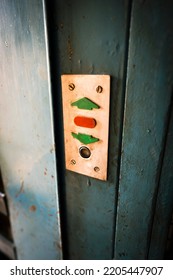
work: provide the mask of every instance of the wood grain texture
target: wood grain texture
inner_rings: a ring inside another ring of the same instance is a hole
[[[166,257],[166,249],[169,229],[171,221],[173,210],[173,144],[172,146],[173,140],[173,104],[171,104],[170,109],[171,114],[169,122],[168,130],[165,144],[166,144],[163,161],[162,169],[159,184],[158,194],[156,203],[156,207],[154,215],[154,219],[151,238],[151,242],[149,250],[149,259],[162,259]]]
[[[1,40],[0,47],[0,73],[1,79],[0,102],[0,163],[3,181],[7,194],[14,240],[17,251],[17,255],[19,259],[61,259],[62,255],[61,245],[59,215],[59,208],[57,188],[56,166],[52,114],[48,56],[47,41],[45,25],[45,18],[43,2],[40,0],[16,0],[12,1],[8,0],[2,0],[0,3],[0,36]]]
[[[172,29],[173,23],[173,19],[172,15],[173,5],[171,1],[138,1],[134,0],[132,10],[128,62],[126,97],[124,122],[122,154],[120,178],[119,199],[117,217],[115,245],[115,259],[147,259],[150,242],[153,214],[155,210],[155,200],[157,195],[164,145],[165,134],[167,130],[167,115],[171,101],[173,74],[173,55],[172,51],[173,41],[173,34]]]
[[[122,120],[122,110],[124,102],[124,67],[126,59],[126,38],[128,26],[128,21],[129,1],[117,1],[111,0],[107,2],[98,0],[86,1],[75,0],[71,1],[48,1],[49,32],[52,68],[52,78],[54,86],[54,108],[55,118],[56,140],[61,151],[57,154],[59,170],[59,177],[61,181],[60,198],[62,208],[63,216],[62,220],[65,251],[66,258],[73,259],[111,259],[113,254],[115,214],[116,209],[117,189],[117,176],[119,164],[119,150]],[[61,119],[63,123],[61,107],[62,103],[61,88],[61,74],[109,74],[111,78],[110,105],[109,139],[108,164],[108,179],[106,183],[102,181],[69,171],[64,171],[64,154],[63,129]]]

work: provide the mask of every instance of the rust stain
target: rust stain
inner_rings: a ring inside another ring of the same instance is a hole
[[[33,205],[29,208],[31,212],[35,212],[36,211],[36,207],[37,206]]]
[[[21,193],[24,193],[24,181],[22,181],[21,184],[20,190],[18,191],[15,197],[17,198]]]

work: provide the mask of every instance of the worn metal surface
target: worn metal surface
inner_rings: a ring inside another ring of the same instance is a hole
[[[64,245],[66,248],[66,257],[72,259],[111,259],[113,254],[115,213],[116,205],[116,192],[117,174],[119,154],[119,146],[121,125],[122,107],[124,99],[124,69],[126,54],[126,38],[128,27],[128,21],[129,1],[117,1],[111,0],[106,2],[98,0],[81,1],[77,0],[71,1],[57,0],[52,1],[47,1],[49,25],[49,34],[51,51],[52,71],[52,76],[54,87],[54,107],[56,119],[57,143],[63,148],[63,129],[60,123],[62,121],[61,104],[61,98],[60,94],[61,90],[60,76],[63,74],[111,74],[110,121],[109,156],[108,169],[108,181],[104,182],[67,171],[63,173],[61,167],[60,174],[60,179],[62,183],[60,193],[63,212],[63,227]],[[63,158],[63,155],[57,154]]]
[[[47,40],[47,35],[45,27],[45,21],[44,6],[41,0],[16,0],[12,1],[8,0],[2,0],[0,3],[0,74],[1,78],[0,103],[0,163],[4,185],[7,194],[14,239],[17,250],[17,255],[19,259],[60,259],[62,255],[61,246],[59,212],[56,170],[55,149],[53,131],[52,110],[51,103],[49,70]]]
[[[62,81],[63,113],[64,125],[65,150],[66,166],[67,169],[87,176],[102,180],[107,180],[108,145],[109,119],[110,86],[110,75],[62,75]],[[95,118],[96,124],[94,128],[89,128],[76,126],[74,120],[76,116],[90,117]],[[91,110],[82,109],[72,105],[84,98],[87,98],[85,102],[89,101],[91,109],[94,103],[95,107]],[[81,157],[80,149],[85,145],[89,150],[90,154],[88,158]],[[72,93],[69,89],[70,84],[76,85]],[[99,84],[102,89],[102,93],[96,91]],[[85,141],[77,137],[79,132],[81,137],[83,135]],[[72,136],[75,135],[75,138]]]
[[[130,43],[128,59],[128,67],[125,112],[123,138],[122,156],[120,178],[119,201],[118,206],[115,245],[115,259],[147,259],[150,241],[153,218],[153,213],[155,210],[155,202],[157,194],[163,155],[165,135],[167,131],[167,115],[169,108],[172,93],[173,69],[173,54],[172,50],[173,42],[173,16],[172,18],[173,4],[171,1],[138,1],[134,0],[132,10],[130,39]],[[157,209],[157,216],[159,211],[165,211],[167,201],[171,208],[164,213],[159,213],[163,227],[166,227],[168,215],[164,223],[164,218],[172,208],[168,196],[170,193],[172,198],[171,183],[172,177],[171,173],[166,179],[167,173],[162,175],[160,188],[161,202],[158,202]],[[158,232],[153,246],[159,246],[160,242],[160,233]],[[157,256],[158,249],[153,256]],[[172,172],[170,166],[168,171]],[[163,251],[159,256],[163,256]],[[162,168],[164,173],[165,167]],[[153,254],[150,252],[149,257]]]
[[[164,154],[163,164],[160,178],[158,195],[157,200],[156,209],[154,215],[154,220],[151,239],[151,243],[149,251],[149,259],[163,259],[165,252],[167,241],[169,229],[172,217],[173,209],[173,144],[172,146],[173,140],[173,102],[170,107],[171,115],[170,122],[168,128],[167,138],[165,142],[166,146]]]

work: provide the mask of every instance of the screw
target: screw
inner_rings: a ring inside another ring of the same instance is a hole
[[[94,171],[97,172],[101,171],[100,170],[100,168],[96,166],[95,168],[94,166]]]
[[[72,83],[70,83],[68,87],[70,91],[73,91],[75,89],[75,85]]]
[[[76,162],[73,158],[70,163],[73,165],[77,164],[76,163]]]
[[[103,90],[102,86],[98,85],[100,86],[97,86],[96,91],[97,93],[101,93]]]

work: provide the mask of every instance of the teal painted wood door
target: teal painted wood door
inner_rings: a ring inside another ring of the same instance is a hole
[[[13,235],[18,259],[61,259],[62,255],[60,231],[59,209],[54,135],[53,130],[52,109],[48,55],[48,51],[44,3],[40,0],[2,0],[0,3],[0,36],[1,40],[0,51],[0,56],[1,60],[0,67],[1,84],[0,97],[0,166],[2,173],[2,177],[8,200]]]
[[[129,27],[129,14],[130,8],[129,1],[119,1],[110,0],[106,2],[98,0],[84,1],[75,0],[73,1],[63,1],[47,1],[48,21],[49,23],[48,28],[50,48],[50,54],[52,65],[52,77],[54,104],[54,114],[56,133],[56,141],[59,148],[57,153],[59,172],[59,178],[61,183],[60,192],[62,227],[62,234],[65,258],[74,259],[109,259],[113,258],[114,252],[114,243],[115,221],[117,195],[118,191],[117,184],[118,180],[120,147],[125,85],[125,78],[127,55],[127,46]],[[78,174],[70,171],[64,170],[64,164],[62,160],[64,156],[62,106],[61,87],[61,83],[60,79],[62,74],[106,74],[111,75],[110,119],[109,146],[109,164],[108,179],[106,182]]]
[[[62,204],[64,243],[65,257],[72,259],[145,259],[155,257],[164,257],[164,251],[169,222],[172,211],[171,170],[171,164],[166,178],[162,170],[163,162],[167,165],[165,146],[168,135],[168,124],[170,117],[170,109],[172,90],[172,18],[171,13],[173,5],[170,1],[146,1],[90,1],[60,1],[47,2],[49,26],[53,89],[57,142],[63,150],[63,140],[60,136],[63,132],[61,105],[61,90],[60,75],[65,74],[111,74],[111,90],[108,181],[103,182],[62,169],[63,152],[56,156],[60,158],[59,169],[59,177],[62,183],[60,193],[60,199]],[[169,210],[161,215],[158,210],[165,207],[165,198]],[[171,179],[165,190],[162,181]],[[162,249],[157,248],[162,234]],[[156,236],[165,220],[161,235]],[[158,249],[161,255],[155,254]],[[160,226],[156,223],[160,219]]]
[[[172,16],[173,6],[172,1],[138,1],[133,0],[132,5],[130,27],[129,42],[128,61],[126,83],[126,94],[122,146],[122,152],[119,183],[119,195],[116,224],[115,245],[115,259],[155,259],[159,258],[163,259],[166,246],[166,241],[173,208],[173,190],[172,186],[173,172],[172,154],[173,150],[170,144],[172,137],[172,119],[171,115],[172,109],[173,71],[173,55],[172,51],[173,41],[173,34],[172,30],[173,20]]]

